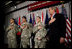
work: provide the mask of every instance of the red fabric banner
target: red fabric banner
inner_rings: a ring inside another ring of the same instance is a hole
[[[59,13],[59,10],[56,6],[56,13]]]
[[[39,1],[32,4],[30,4],[28,9],[29,11],[36,10],[38,8],[42,8],[46,6],[53,5],[61,2],[59,1],[49,1],[51,2],[45,1]]]

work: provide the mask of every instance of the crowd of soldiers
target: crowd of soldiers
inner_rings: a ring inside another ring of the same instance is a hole
[[[41,22],[41,19],[38,15],[37,18],[37,24],[33,27],[32,28],[32,24],[31,24],[26,21],[26,17],[24,16],[23,15],[22,20],[23,22],[20,27],[21,29],[21,36],[20,47],[21,49],[21,47],[26,48],[30,46],[30,40],[32,32],[34,34],[35,34],[34,40],[35,44],[35,46],[33,47],[38,48],[38,47],[41,48],[45,47],[46,39],[45,37],[47,32],[46,31],[46,30]],[[8,32],[7,36],[8,40],[8,47],[11,48],[16,48],[17,46],[16,34],[19,30],[17,25],[14,23],[14,19],[12,17],[10,20],[10,24],[8,28],[7,27],[6,32]]]
[[[12,17],[10,20],[10,24],[6,30],[7,34],[8,42],[8,48],[17,48],[19,44],[20,49],[21,48],[30,48],[30,47],[32,44],[32,48],[46,48],[47,45],[46,44],[47,41],[49,40],[48,37],[46,38],[47,33],[48,33],[45,27],[45,25],[43,25],[41,21],[41,17],[39,16],[36,17],[36,20],[37,22],[33,27],[32,24],[28,23],[26,18],[24,15],[22,18],[22,22],[23,22],[20,27],[21,36],[20,37],[20,43],[17,43],[16,34],[19,30],[17,25],[14,23],[14,19]],[[52,25],[52,21],[53,22],[57,19],[53,19],[52,17],[52,20],[48,23],[50,24],[51,23]],[[33,36],[33,40],[31,40],[32,42],[31,44],[30,40]],[[51,8],[49,9],[54,11],[54,9]],[[32,34],[33,34],[33,35],[32,36]],[[54,39],[54,36],[53,37]],[[63,38],[62,37],[62,39],[63,39]],[[52,41],[53,41],[53,40],[52,39]]]

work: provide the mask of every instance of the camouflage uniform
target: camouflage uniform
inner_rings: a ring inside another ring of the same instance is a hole
[[[29,43],[32,31],[32,28],[30,24],[26,22],[27,23],[24,23],[20,26],[22,26],[26,25],[27,27],[26,26],[23,30],[22,28],[21,40],[21,44],[23,48],[28,48],[26,47],[30,45],[30,41]]]
[[[45,28],[44,29],[44,25],[40,22],[41,23],[36,24],[33,29],[33,33],[35,33],[35,39],[34,37],[35,44],[35,48],[45,48],[46,40],[45,35],[46,37],[47,32]],[[42,26],[42,29],[38,29],[38,26]],[[39,37],[42,39],[40,40],[36,39]]]
[[[8,28],[7,27],[6,31],[8,34],[7,33],[8,43],[8,48],[16,48],[17,47],[16,34],[18,32],[18,28],[16,24],[10,24]],[[13,27],[13,29],[10,29],[10,27]]]

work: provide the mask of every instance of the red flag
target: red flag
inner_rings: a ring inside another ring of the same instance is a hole
[[[19,27],[21,25],[20,18],[19,16],[18,23]],[[21,35],[21,33],[22,32],[18,31],[17,35]],[[20,29],[19,28],[19,30],[20,30]]]
[[[65,41],[66,43],[65,42],[66,47],[71,47],[71,20],[69,20],[69,18],[67,16],[67,12],[64,6],[64,3],[62,6],[62,14],[64,14],[64,16],[66,19],[66,36]]]
[[[17,35],[21,35],[21,32],[18,32]]]
[[[56,6],[56,13],[59,13],[59,10]]]
[[[42,12],[42,23],[43,21],[43,10]]]
[[[19,25],[21,25],[20,18],[19,16],[18,26]]]

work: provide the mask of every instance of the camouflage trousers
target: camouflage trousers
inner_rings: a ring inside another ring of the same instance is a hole
[[[27,47],[31,44],[29,44],[29,39],[25,39],[27,40],[23,39],[25,40],[21,39],[21,46],[24,48],[29,48]]]
[[[46,44],[44,41],[35,41],[35,45],[34,48],[45,48]]]
[[[15,39],[8,39],[8,48],[17,48],[17,43]]]

